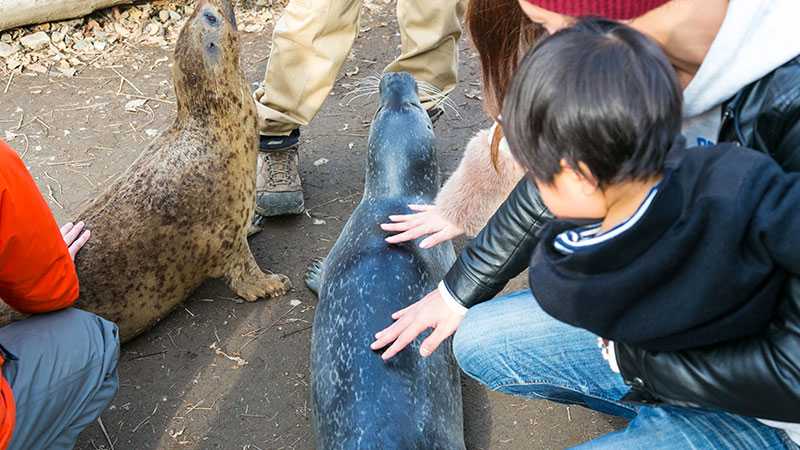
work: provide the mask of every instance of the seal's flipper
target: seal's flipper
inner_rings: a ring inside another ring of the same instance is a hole
[[[305,282],[307,286],[312,292],[318,296],[320,291],[321,283],[322,272],[325,260],[324,258],[317,258],[309,265],[305,274]]]
[[[235,294],[247,301],[251,302],[261,298],[276,297],[287,293],[292,287],[289,278],[281,274],[266,274],[259,267],[247,245],[247,240],[243,238],[238,254],[234,254],[225,273],[225,277],[228,281],[228,285]]]

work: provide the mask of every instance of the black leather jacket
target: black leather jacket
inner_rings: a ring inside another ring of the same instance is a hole
[[[743,415],[800,423],[800,279],[794,279],[788,283],[784,298],[772,324],[762,336],[699,350],[669,353],[649,352],[623,344],[617,343],[617,358],[623,377],[632,387],[629,399],[636,401],[658,401],[720,409]],[[532,182],[523,179],[477,237],[462,251],[445,279],[445,285],[457,300],[469,307],[493,297],[513,278],[527,267],[532,250],[538,242],[537,232],[549,216]],[[718,141],[731,141],[770,154],[788,171],[800,171],[800,56],[743,89],[723,106],[723,124]]]

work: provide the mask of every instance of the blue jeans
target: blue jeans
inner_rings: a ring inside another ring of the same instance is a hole
[[[797,449],[785,433],[762,424],[754,419],[721,412],[671,406],[653,406],[624,403],[619,400],[629,391],[619,374],[612,372],[597,346],[596,335],[560,322],[544,313],[528,290],[504,296],[471,308],[454,337],[453,348],[458,363],[466,373],[493,390],[534,399],[545,399],[561,403],[584,406],[603,413],[630,419],[627,427],[582,444],[577,448],[596,449],[680,449],[691,448],[714,449]]]
[[[97,419],[114,397],[118,388],[117,365],[119,353],[119,338],[115,324],[90,313],[72,308],[52,313],[36,315],[0,328],[0,342],[7,357],[2,371],[13,391],[16,407],[16,422],[8,449],[72,449],[81,431]]]

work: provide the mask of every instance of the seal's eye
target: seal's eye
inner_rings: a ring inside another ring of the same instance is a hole
[[[206,21],[209,25],[216,26],[218,23],[218,18],[211,13],[209,12],[204,12],[204,17]]]

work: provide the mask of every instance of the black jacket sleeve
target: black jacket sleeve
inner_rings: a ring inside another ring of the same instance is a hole
[[[460,253],[454,265],[445,277],[444,284],[457,301],[468,307],[490,299],[504,288],[507,282],[520,273],[527,267],[533,250],[538,242],[537,233],[551,216],[542,202],[534,183],[526,177],[522,179],[484,228]]]
[[[741,415],[791,422],[800,422],[800,279],[793,277],[789,282],[774,321],[763,335],[712,347],[680,352],[649,352],[621,343],[615,343],[618,364],[625,382],[633,387],[632,399],[651,396],[657,400],[723,410]]]

